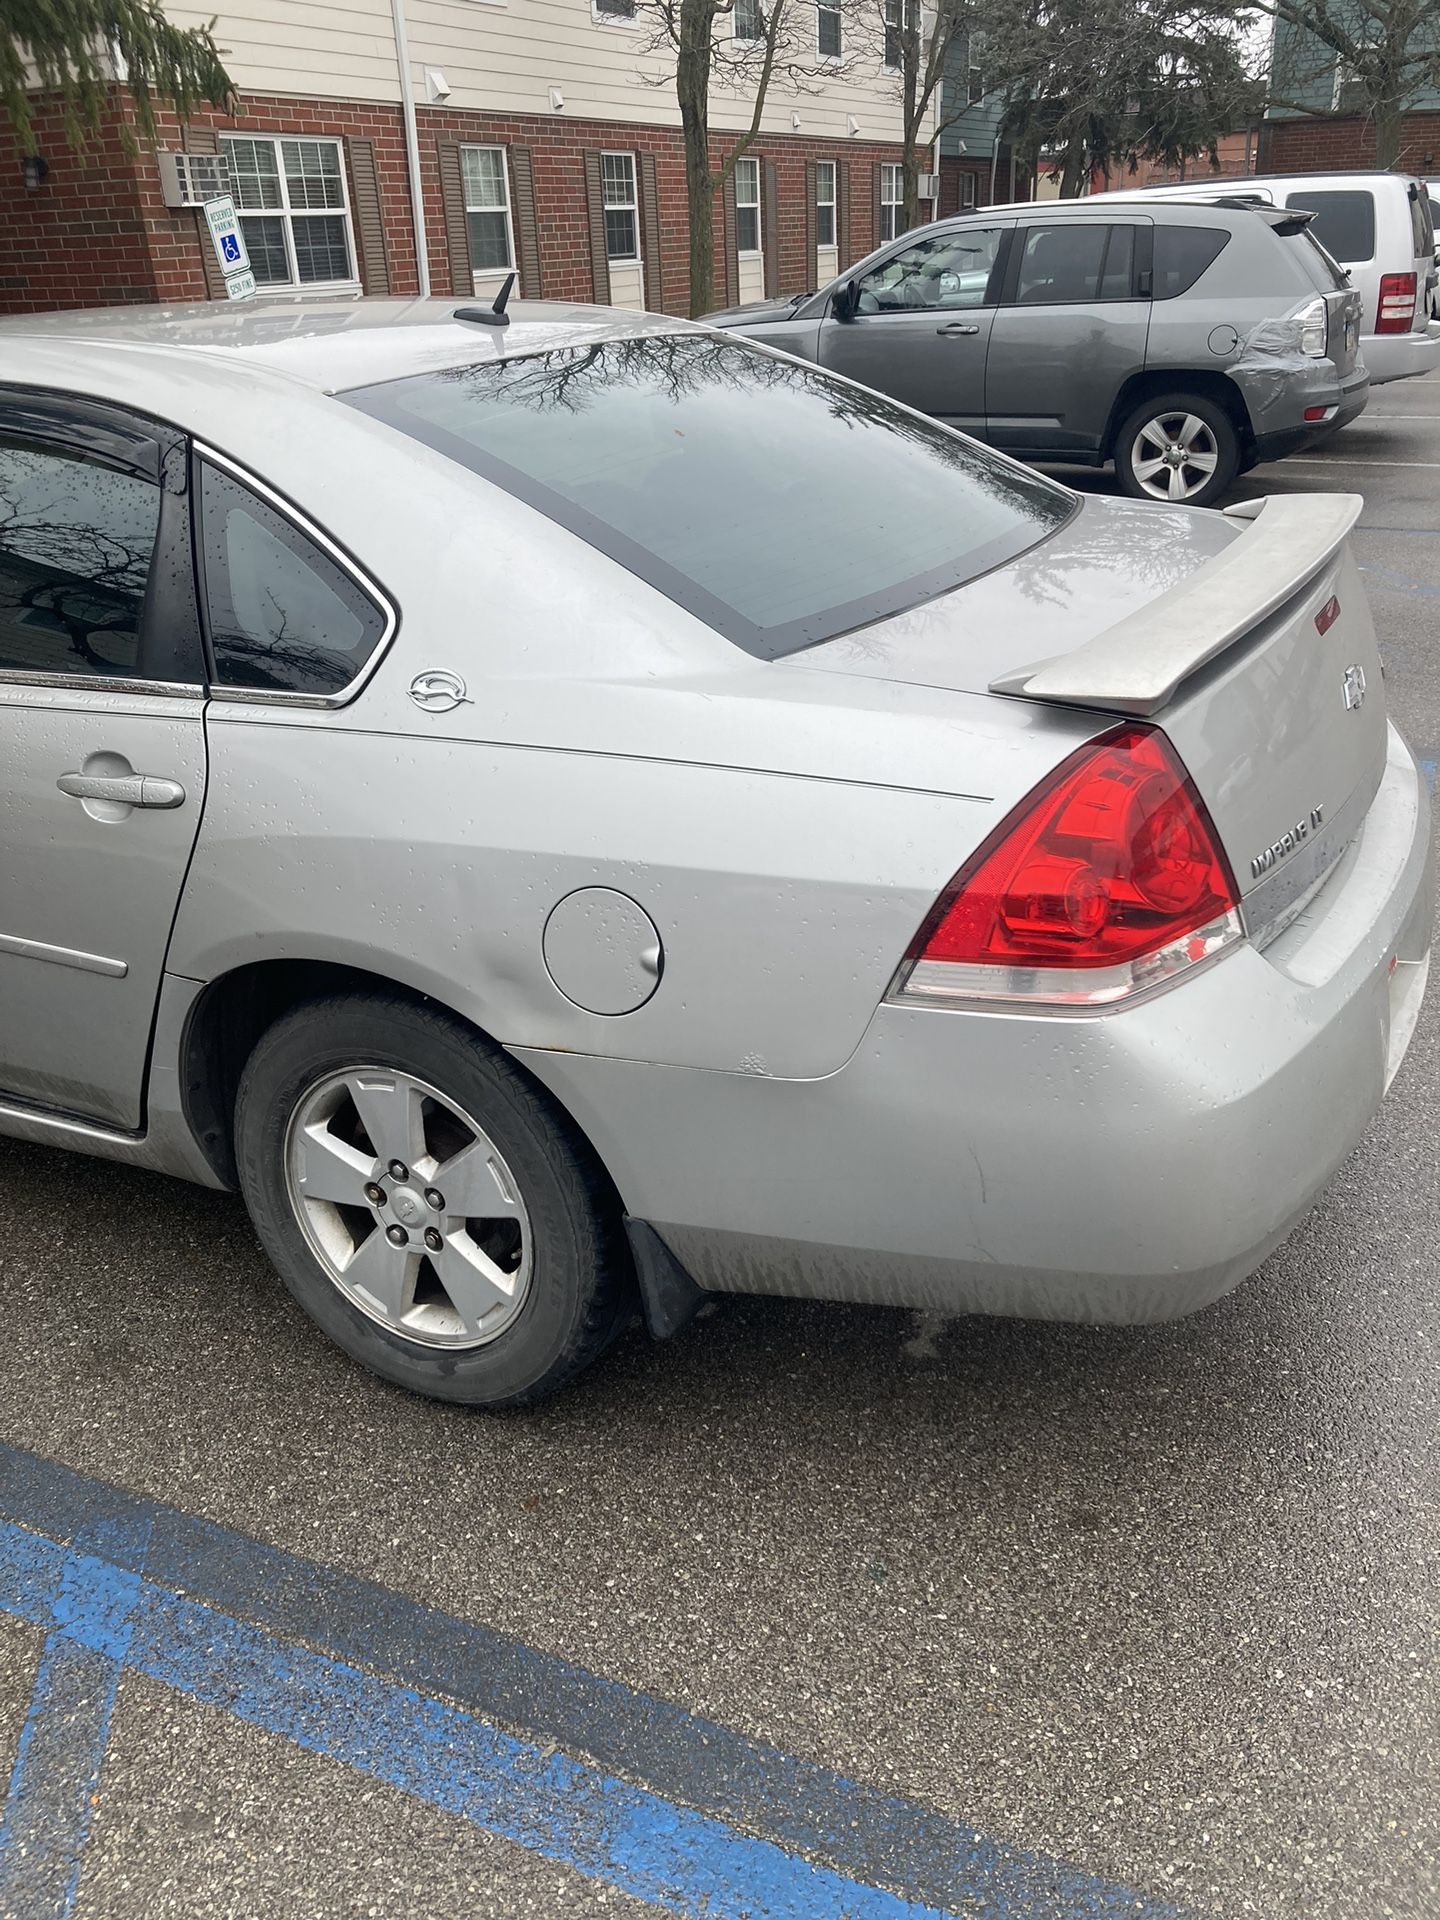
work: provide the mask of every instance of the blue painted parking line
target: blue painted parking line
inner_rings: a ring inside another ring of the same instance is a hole
[[[121,1669],[146,1676],[669,1911],[716,1920],[910,1920],[945,1914],[1018,1920],[1182,1920],[1177,1907],[1029,1851],[1008,1847],[921,1806],[868,1788],[487,1630],[449,1618],[385,1589],[79,1476],[57,1465],[0,1446],[0,1609],[45,1630],[48,1642],[91,1655],[110,1688]],[[54,1683],[36,1689],[0,1837],[0,1889],[34,1833],[71,1865],[62,1886],[73,1890],[109,1708],[79,1716],[68,1744],[49,1727]],[[66,1912],[57,1870],[33,1904],[13,1907],[26,1918]],[[95,1552],[101,1529],[129,1551]]]
[[[70,1913],[91,1821],[124,1652],[149,1529],[137,1516],[86,1523],[61,1563],[45,1623],[49,1627],[0,1822],[0,1911],[39,1920]],[[121,1603],[97,1615],[90,1596],[95,1571],[104,1567]]]

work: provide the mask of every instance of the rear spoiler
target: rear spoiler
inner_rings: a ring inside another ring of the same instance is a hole
[[[1227,518],[1250,523],[1231,544],[1185,579],[1071,653],[1010,672],[990,683],[990,692],[1147,716],[1166,706],[1180,684],[1273,614],[1331,559],[1359,517],[1364,499],[1356,494],[1266,496],[1225,508]]]

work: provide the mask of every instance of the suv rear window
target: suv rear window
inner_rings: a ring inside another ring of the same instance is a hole
[[[1154,230],[1153,283],[1153,298],[1159,300],[1177,297],[1187,292],[1213,263],[1230,239],[1229,230],[1198,226],[1176,226],[1157,224]]]
[[[342,399],[468,467],[572,531],[748,651],[762,658],[781,657],[950,591],[1026,550],[1068,520],[1078,503],[1069,491],[876,394],[735,340],[680,332],[595,342],[406,378],[346,393]]]
[[[1366,261],[1374,257],[1376,228],[1374,196],[1367,190],[1324,190],[1302,189],[1289,192],[1286,197],[1287,206],[1313,211],[1317,216],[1310,229],[1321,246],[1339,263],[1348,264]]]

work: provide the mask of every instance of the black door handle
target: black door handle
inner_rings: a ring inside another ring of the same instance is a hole
[[[950,337],[975,336],[980,333],[979,324],[952,323],[936,329],[938,337]]]

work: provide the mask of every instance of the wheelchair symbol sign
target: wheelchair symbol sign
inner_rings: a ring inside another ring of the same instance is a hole
[[[204,211],[221,271],[226,280],[227,297],[237,297],[231,282],[239,282],[247,293],[253,291],[248,254],[232,197],[226,195],[213,198],[205,203]]]

